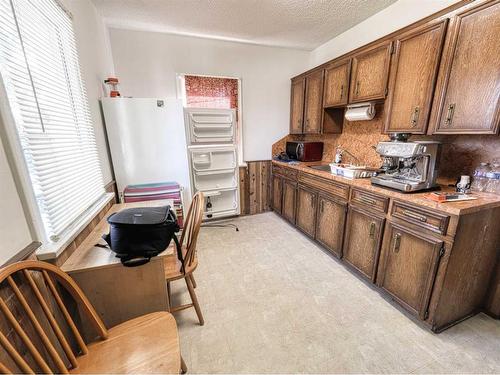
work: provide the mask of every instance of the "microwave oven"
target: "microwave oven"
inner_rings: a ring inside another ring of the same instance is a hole
[[[317,142],[295,141],[286,142],[286,154],[290,159],[304,162],[321,161],[323,152],[323,142]]]

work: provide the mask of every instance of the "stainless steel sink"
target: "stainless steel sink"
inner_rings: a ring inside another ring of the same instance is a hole
[[[330,172],[331,172],[331,167],[328,165],[316,165],[312,166],[307,166],[310,168],[323,171]]]

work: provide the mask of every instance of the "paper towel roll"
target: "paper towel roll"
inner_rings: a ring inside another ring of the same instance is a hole
[[[373,103],[364,103],[362,104],[358,104],[354,106],[348,106],[345,113],[345,117],[348,121],[352,121],[371,120],[375,117],[375,109]]]

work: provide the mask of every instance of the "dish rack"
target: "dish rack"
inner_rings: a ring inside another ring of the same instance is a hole
[[[369,167],[365,166],[357,166],[345,164],[341,164],[331,163],[330,166],[332,174],[340,176],[351,179],[364,178],[369,178],[377,175],[379,169]]]

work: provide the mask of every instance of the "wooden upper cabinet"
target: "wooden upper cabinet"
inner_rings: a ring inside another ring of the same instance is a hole
[[[278,176],[273,175],[272,178],[272,207],[274,211],[281,214],[282,196],[282,178]]]
[[[342,247],[347,204],[319,194],[318,203],[317,223],[316,234],[316,240],[326,247],[330,251],[338,257],[340,257],[342,253]]]
[[[395,42],[395,52],[392,58],[389,86],[389,92],[385,107],[385,132],[407,132],[419,134],[425,134],[430,113],[434,89],[447,22],[447,20],[442,20],[418,28],[402,35]]]
[[[443,248],[443,242],[394,224],[389,224],[384,236],[384,244],[377,277],[377,284],[384,289],[406,308],[422,319],[426,319],[426,314],[431,296]]]
[[[348,99],[349,81],[351,69],[351,60],[347,60],[339,63],[335,63],[325,68],[324,73],[323,105],[323,107],[330,107],[343,106],[348,103]]]
[[[305,78],[301,77],[303,78],[293,79],[291,83],[291,98],[290,121],[290,134],[302,134],[303,130],[304,101],[305,85]]]
[[[467,9],[455,15],[451,20],[444,48],[434,101],[431,123],[434,127],[433,134],[496,134],[499,128],[500,106],[500,1],[490,1]]]
[[[299,185],[297,192],[297,202],[296,221],[296,225],[309,236],[315,238],[316,219],[317,194],[315,191]]]
[[[306,134],[315,134],[321,132],[321,127],[323,107],[322,105],[323,89],[323,70],[316,70],[306,76],[305,100],[304,115],[304,125],[303,132]]]
[[[392,42],[385,42],[374,47],[355,55],[352,60],[352,69],[349,102],[353,103],[379,99],[384,99],[387,93],[388,76],[389,72],[390,62],[392,47]]]
[[[345,239],[343,254],[343,259],[374,283],[376,274],[379,257],[380,247],[384,225],[384,219],[357,208],[350,206],[348,214]]]
[[[293,181],[287,179],[283,179],[282,186],[282,204],[281,208],[282,208],[281,212],[283,217],[293,224],[295,224],[296,200],[296,189],[297,183]]]

